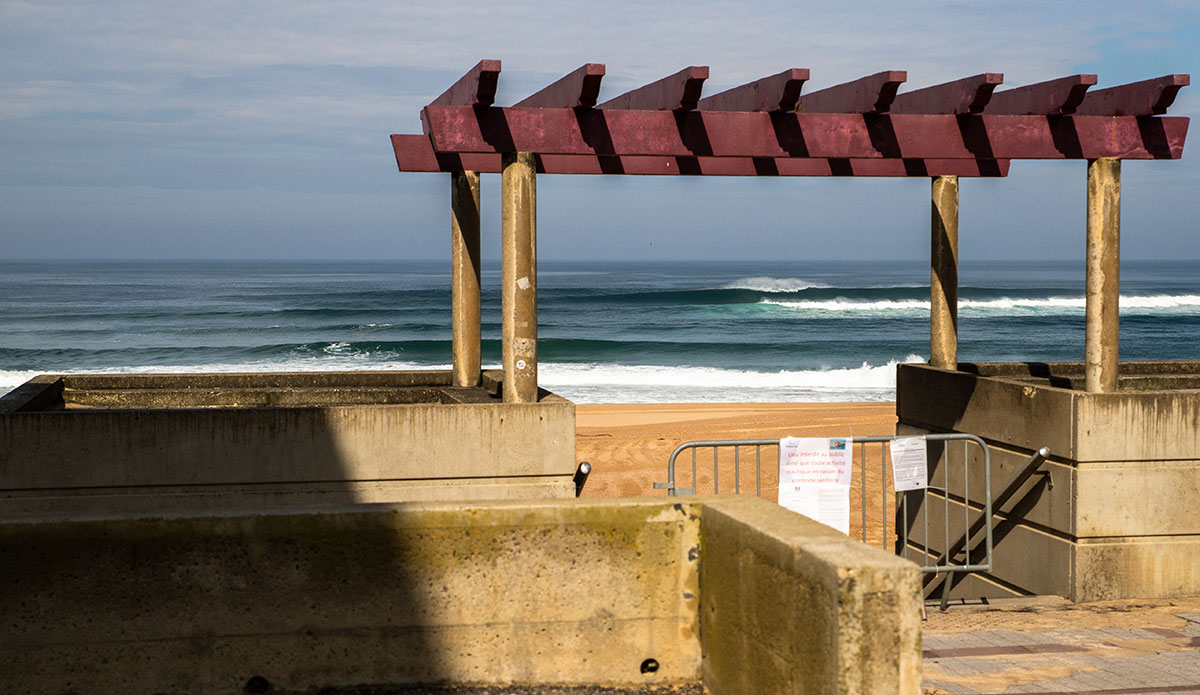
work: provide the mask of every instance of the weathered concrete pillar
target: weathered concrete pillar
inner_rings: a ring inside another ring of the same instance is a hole
[[[1120,202],[1120,160],[1115,158],[1090,159],[1087,166],[1087,211],[1085,337],[1085,387],[1088,392],[1110,392],[1118,389],[1118,341]]]
[[[930,364],[935,367],[957,370],[958,248],[959,181],[957,176],[939,176],[932,179],[931,230],[931,301],[930,324]]]
[[[481,320],[480,299],[481,295],[480,232],[480,177],[477,172],[465,171],[451,174],[452,192],[452,328],[453,386],[471,387],[479,385],[481,372]]]
[[[536,402],[538,389],[537,377],[536,230],[536,168],[533,154],[525,152],[504,154],[502,166],[502,358],[504,371],[503,400],[510,403]]]

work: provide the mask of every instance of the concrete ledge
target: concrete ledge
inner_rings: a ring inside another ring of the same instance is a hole
[[[1200,492],[1200,391],[1195,388],[1200,375],[1200,361],[1121,363],[1119,388],[1116,392],[1092,393],[1081,391],[1082,364],[963,364],[958,371],[908,364],[898,367],[898,432],[969,432],[985,439],[992,454],[994,493],[1029,452],[1048,444],[1053,458],[1041,467],[1048,474],[1031,477],[998,515],[994,576],[1008,590],[1058,594],[1076,600],[1171,597],[1200,593],[1200,521],[1190,501]],[[940,485],[942,473],[950,471],[952,536],[961,525],[961,455],[951,449],[934,464],[933,482]],[[972,481],[982,473],[980,457],[968,459]],[[932,525],[944,516],[940,502],[930,506]],[[930,544],[939,550],[946,542],[935,535]],[[973,490],[968,498],[978,505],[983,498]],[[911,534],[918,541],[923,528]]]
[[[743,504],[742,500],[712,498],[704,504],[701,538],[701,628],[704,646],[704,684],[714,695],[749,693],[916,693],[920,678],[920,581],[914,564],[854,541],[832,529],[773,505]]]
[[[1200,540],[1200,515],[1196,510],[1196,500],[1200,498],[1200,461],[1156,461],[1101,464],[1079,464],[1076,473],[1076,534],[1080,539],[1125,536],[1163,536],[1189,534]]]
[[[1056,457],[1081,462],[1192,459],[1200,458],[1200,399],[1194,386],[1181,390],[1170,390],[1179,385],[1180,371],[1190,369],[1200,376],[1200,362],[1121,363],[1121,390],[1113,393],[1088,393],[1074,388],[1070,375],[1082,366],[1028,363],[962,364],[957,372],[914,363],[897,366],[897,413],[901,423],[935,431],[967,431],[1012,447],[1031,451],[1048,445]],[[1165,375],[1163,379],[1153,378],[1159,371]]]
[[[1149,596],[1164,598],[1195,596],[1200,585],[1200,539],[1191,535],[1127,539],[1086,540],[1079,543],[1075,555],[1076,592],[1068,598],[1077,601],[1096,601],[1139,596]]]
[[[0,520],[57,519],[68,509],[74,518],[92,518],[102,516],[156,515],[169,508],[174,513],[202,513],[220,510],[300,508],[314,506],[387,503],[398,500],[427,502],[559,498],[574,498],[576,484],[568,477],[527,476],[523,477],[483,477],[467,479],[438,479],[322,482],[316,483],[270,483],[255,485],[220,485],[177,487],[98,488],[58,491],[31,490],[0,492]]]
[[[112,375],[69,375],[38,377],[5,398],[0,415],[0,440],[5,443],[4,465],[0,467],[0,518],[39,510],[58,516],[96,512],[95,505],[112,504],[111,511],[172,511],[184,496],[196,493],[185,505],[218,504],[215,509],[306,500],[340,503],[361,489],[373,492],[357,501],[392,501],[480,496],[467,488],[470,481],[499,481],[507,488],[493,490],[497,498],[527,491],[533,497],[574,496],[574,403],[545,392],[537,403],[504,404],[487,389],[451,388],[448,371],[417,372]]]
[[[0,523],[0,669],[9,691],[32,693],[239,693],[250,678],[260,675],[278,692],[315,691],[323,687],[383,686],[419,683],[594,684],[641,688],[703,681],[711,693],[915,693],[919,688],[919,579],[915,566],[844,537],[760,499],[688,499],[363,505],[290,512]]]

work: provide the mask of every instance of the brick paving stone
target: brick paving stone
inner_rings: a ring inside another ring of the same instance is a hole
[[[941,614],[927,624],[923,648],[947,653],[939,658],[928,658],[925,685],[934,692],[995,695],[999,693],[1106,693],[1161,695],[1170,692],[1200,695],[1200,638],[1200,608],[1200,598],[1156,602],[1145,600],[1096,604],[1044,603],[1030,604],[954,605],[948,614]],[[1045,674],[1042,680],[1025,683],[1022,674]],[[1071,650],[1054,652],[1056,644]]]

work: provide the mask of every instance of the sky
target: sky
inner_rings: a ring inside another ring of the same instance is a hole
[[[1200,4],[1194,0],[1096,1],[735,2],[711,0],[581,3],[562,0],[407,2],[268,0],[257,2],[0,0],[0,259],[437,259],[449,257],[449,174],[398,173],[388,135],[421,132],[418,111],[482,58],[503,60],[497,105],[512,104],[588,61],[607,64],[601,101],[694,64],[710,66],[706,95],[792,67],[810,68],[806,92],[891,68],[909,71],[904,91],[983,72],[1004,72],[1006,88],[1078,73],[1097,73],[1098,88],[1174,73],[1200,74]],[[538,180],[538,250],[541,260],[844,259],[925,259],[929,248],[929,179],[810,179],[542,176]],[[1007,180],[961,179],[960,259],[1083,259],[1086,165],[1076,162],[1014,162]],[[1200,144],[1191,143],[1180,161],[1123,163],[1122,258],[1200,260]],[[484,257],[499,255],[499,176],[483,175]],[[1199,85],[1182,89],[1170,115],[1200,116]]]

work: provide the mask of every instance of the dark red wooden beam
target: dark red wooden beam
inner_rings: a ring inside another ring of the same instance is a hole
[[[805,158],[674,157],[635,156],[617,157],[589,155],[547,155],[537,156],[538,172],[546,174],[583,174],[749,176],[828,176],[921,177],[956,175],[966,177],[1002,177],[1009,173],[1009,161],[949,160],[855,159],[837,160]],[[502,154],[437,154],[425,135],[392,135],[391,139],[399,170],[403,172],[451,172],[470,170],[482,173],[500,173]]]
[[[896,95],[888,111],[892,113],[958,114],[979,113],[983,111],[997,85],[1003,82],[1003,73],[985,73]]]
[[[1134,159],[1174,159],[1182,154],[1189,119],[1176,117],[1146,119],[1073,116],[1059,117],[1008,115],[965,116],[912,114],[876,115],[827,113],[771,114],[761,112],[600,110],[447,107],[429,106],[422,111],[423,128],[438,152],[532,152],[538,154],[568,154],[747,157],[807,157],[841,159],[1089,159],[1107,157]]]
[[[1173,102],[1180,88],[1190,84],[1190,76],[1186,74],[1174,74],[1148,80],[1088,92],[1076,111],[1078,115],[1146,116],[1164,114]]]
[[[984,113],[1000,115],[1067,115],[1075,113],[1090,87],[1096,84],[1097,76],[1093,74],[1081,74],[1042,82],[993,93]]]
[[[796,111],[803,113],[880,113],[888,111],[900,84],[906,81],[906,71],[885,71],[808,94],[800,98]]]
[[[793,68],[775,75],[757,80],[701,99],[698,104],[698,108],[705,110],[738,111],[794,111],[799,100],[804,83],[809,79],[809,69]]]
[[[588,63],[516,104],[517,107],[535,107],[544,108],[557,107],[574,108],[579,107],[588,108],[595,107],[602,80],[605,74],[605,65],[598,63]]]
[[[692,66],[672,75],[625,93],[599,106],[603,109],[614,109],[661,110],[670,111],[695,109],[699,101],[704,81],[709,77],[709,68],[705,66]]]
[[[481,60],[477,65],[465,74],[449,88],[432,102],[431,105],[444,106],[490,106],[494,103],[501,66],[501,60]]]

